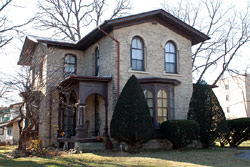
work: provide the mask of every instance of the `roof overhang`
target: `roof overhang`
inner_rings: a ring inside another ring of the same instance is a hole
[[[147,22],[151,22],[153,23],[155,22],[163,25],[169,28],[179,34],[190,40],[193,46],[194,45],[207,40],[211,38],[182,21],[165,11],[161,9],[160,10],[156,10],[139,14],[129,16],[110,20],[105,21],[102,25],[98,26],[102,29],[108,33],[110,33],[112,30],[130,26]],[[78,47],[82,50],[86,49],[104,36],[106,36],[99,29],[98,27],[95,29],[87,35],[77,43]]]
[[[140,84],[155,83],[167,84],[171,84],[175,86],[177,86],[181,84],[181,82],[175,79],[164,78],[158,77],[150,77],[146,78],[138,78],[138,80]]]

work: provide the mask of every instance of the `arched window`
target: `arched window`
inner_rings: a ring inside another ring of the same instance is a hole
[[[168,41],[165,47],[165,69],[167,73],[177,73],[177,62],[176,64],[177,54],[176,47],[174,43],[170,41],[169,43]]]
[[[165,90],[161,89],[161,91],[160,89],[157,95],[157,122],[160,124],[165,121],[167,120],[168,104],[168,99],[167,92]]]
[[[64,77],[67,77],[71,75],[76,75],[77,64],[76,61],[76,56],[72,54],[67,54],[65,55],[64,64]]]
[[[148,105],[150,112],[151,117],[154,117],[153,110],[153,96],[152,92],[148,90],[144,90],[144,95]]]
[[[99,51],[98,47],[96,47],[95,52],[95,76],[98,76],[99,72],[99,67],[100,65],[99,62],[100,64],[99,60],[100,56],[99,58]]]
[[[131,47],[131,64],[132,70],[144,71],[144,47],[142,39],[138,37],[134,37],[132,40]]]

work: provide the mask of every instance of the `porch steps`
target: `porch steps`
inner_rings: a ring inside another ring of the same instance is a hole
[[[98,151],[105,150],[105,147],[102,142],[96,142],[86,143],[76,142],[75,144],[75,148],[79,151]]]

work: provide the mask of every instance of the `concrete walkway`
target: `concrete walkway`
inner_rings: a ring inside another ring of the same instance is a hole
[[[236,155],[236,157],[241,158],[239,159],[249,160],[250,162],[250,150],[241,150],[244,152],[241,153]]]

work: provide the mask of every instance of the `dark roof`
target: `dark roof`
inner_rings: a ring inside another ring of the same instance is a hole
[[[125,17],[109,20],[106,21],[101,25],[99,27],[108,33],[112,31],[114,29],[118,29],[124,27],[151,21],[155,21],[167,27],[188,38],[192,41],[192,45],[194,45],[204,41],[210,39],[208,36],[199,31],[182,21],[165,11],[161,9],[160,10],[156,10],[148,12],[138,14]],[[106,36],[97,28],[88,34],[82,39],[77,43],[78,47],[82,50],[86,49],[104,36]]]
[[[169,28],[179,34],[183,36],[191,41],[193,45],[197,44],[206,40],[210,39],[208,36],[190,26],[162,9],[156,10],[142,13],[110,20],[105,21],[103,24],[96,28],[79,41],[77,43],[54,40],[53,39],[34,36],[27,36],[21,52],[20,58],[18,64],[21,65],[30,65],[31,57],[34,52],[36,47],[38,43],[43,43],[48,46],[52,46],[60,48],[72,49],[81,50],[85,50],[102,38],[106,35],[98,29],[100,28],[108,33],[109,33],[115,29],[117,29],[130,26],[147,22],[153,22],[161,24]]]
[[[48,46],[54,46],[60,48],[73,49],[77,49],[76,43],[75,42],[65,41],[56,40],[49,38],[40,37],[36,36],[27,36],[24,43],[20,56],[18,63],[18,65],[22,65],[29,66],[31,62],[30,63],[32,55],[33,54],[38,43],[43,43],[47,45]]]

